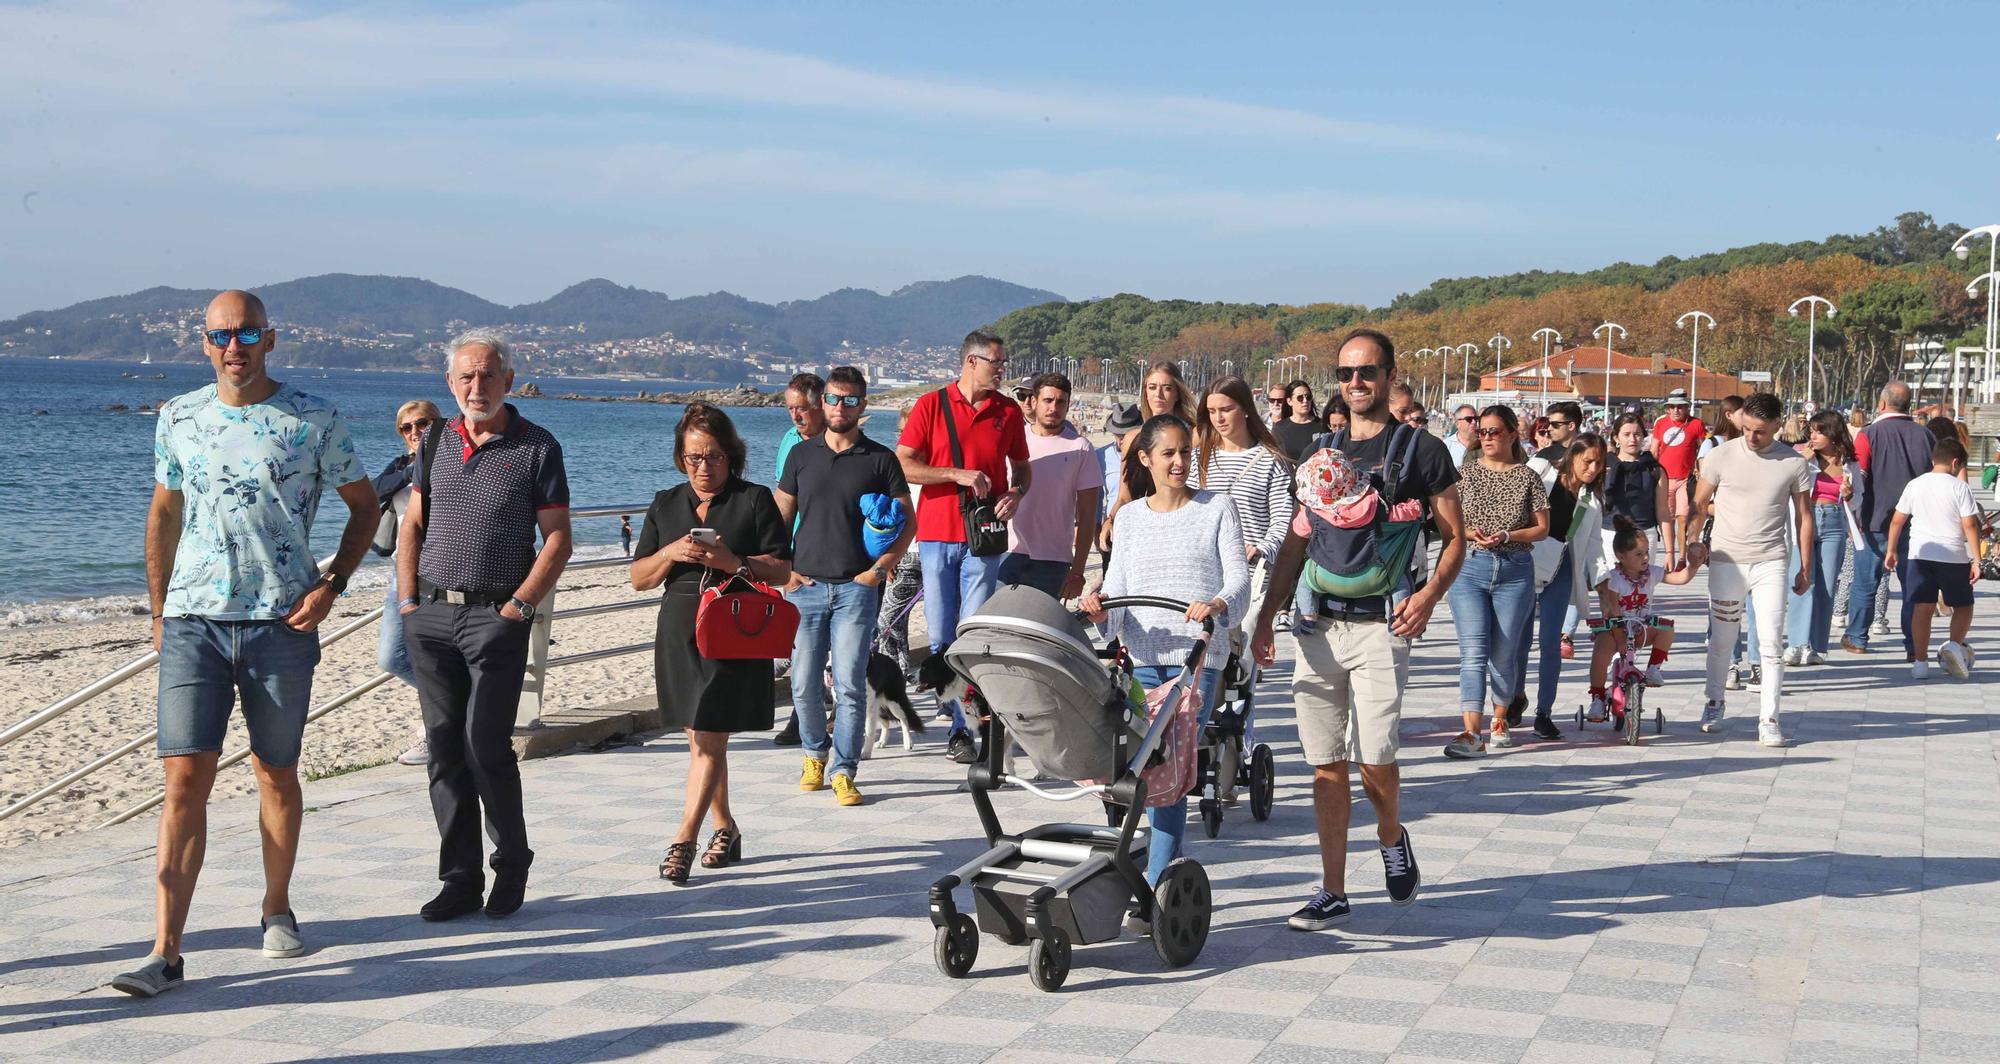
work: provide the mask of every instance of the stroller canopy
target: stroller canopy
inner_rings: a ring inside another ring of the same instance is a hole
[[[975,614],[962,620],[945,656],[949,665],[977,689],[988,708],[1002,717],[1005,726],[1038,768],[1060,778],[1108,780],[1121,775],[1116,743],[1124,726],[1126,695],[1097,656],[1083,623],[1047,594],[1026,586],[1003,586]]]

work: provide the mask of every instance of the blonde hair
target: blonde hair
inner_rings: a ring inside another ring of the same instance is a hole
[[[394,418],[394,424],[399,431],[406,417],[413,412],[421,413],[435,420],[442,420],[442,414],[440,408],[434,403],[428,400],[413,400],[404,403],[397,408]]]

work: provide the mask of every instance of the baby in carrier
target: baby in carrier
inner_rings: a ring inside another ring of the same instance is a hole
[[[1360,530],[1376,524],[1383,505],[1381,494],[1346,454],[1327,446],[1311,454],[1300,464],[1294,481],[1300,505],[1293,516],[1292,531],[1310,539],[1314,517],[1337,529]],[[1311,634],[1317,621],[1321,594],[1310,579],[1301,579],[1298,585],[1294,604],[1297,616],[1294,627],[1299,634]],[[1412,498],[1389,508],[1385,519],[1390,522],[1416,521],[1423,516],[1423,501]]]

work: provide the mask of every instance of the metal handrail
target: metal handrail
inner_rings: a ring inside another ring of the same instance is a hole
[[[0,747],[20,738],[159,664],[160,653],[152,651],[87,684],[0,731]],[[145,746],[157,737],[157,729],[138,736],[0,810],[0,821],[12,817]],[[657,599],[647,598],[550,612],[537,628],[543,639],[554,620],[592,616],[657,605]],[[392,673],[382,672],[333,698],[308,714],[307,724],[393,679]],[[323,635],[319,643],[322,649],[381,619],[385,607],[377,606]],[[547,659],[541,669],[650,650],[648,643]],[[650,504],[571,508],[571,518],[621,516],[646,512]],[[576,562],[565,566],[565,572],[627,566],[632,559],[613,557]],[[164,790],[149,800],[124,810],[98,827],[121,823],[161,803]],[[236,751],[218,762],[217,770],[240,762],[249,752],[248,748]],[[330,557],[320,562],[322,570],[332,561]]]

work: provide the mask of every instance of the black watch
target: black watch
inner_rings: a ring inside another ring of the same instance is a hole
[[[319,583],[330,585],[336,596],[343,596],[348,586],[348,577],[329,569],[321,577]]]
[[[535,616],[536,608],[535,603],[527,602],[517,597],[510,597],[509,602],[516,608],[524,622],[532,622]]]

